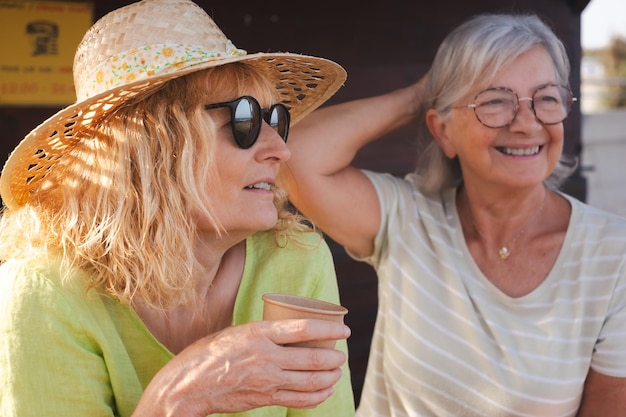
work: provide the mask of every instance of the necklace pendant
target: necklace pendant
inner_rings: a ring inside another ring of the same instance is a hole
[[[510,253],[507,247],[505,246],[504,246],[499,250],[498,254],[501,260],[507,260],[510,255]]]

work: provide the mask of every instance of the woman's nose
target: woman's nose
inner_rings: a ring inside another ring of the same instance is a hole
[[[262,159],[273,158],[282,161],[288,160],[291,154],[286,144],[286,141],[280,136],[276,130],[271,127],[265,120],[262,125],[258,141],[259,147],[259,154]]]
[[[518,108],[513,123],[517,121],[531,121],[535,123],[541,123],[537,117],[533,105],[533,97],[522,97],[518,99]]]

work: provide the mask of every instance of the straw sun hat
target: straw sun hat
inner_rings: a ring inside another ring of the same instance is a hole
[[[343,68],[334,62],[320,58],[290,53],[258,53],[249,55],[243,50],[236,48],[202,8],[189,0],[144,0],[116,10],[104,16],[88,30],[76,51],[73,70],[77,101],[49,118],[26,136],[10,155],[0,176],[0,192],[3,202],[10,208],[17,208],[26,204],[41,189],[46,187],[46,174],[52,169],[62,169],[72,158],[62,161],[80,145],[82,133],[88,131],[104,117],[136,94],[148,92],[171,79],[204,69],[239,61],[248,61],[270,76],[280,97],[280,101],[290,109],[292,125],[324,102],[338,90],[347,77]]]

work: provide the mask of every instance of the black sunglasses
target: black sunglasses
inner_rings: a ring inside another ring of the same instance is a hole
[[[290,122],[290,115],[286,106],[280,103],[274,104],[268,109],[262,109],[259,103],[254,97],[248,96],[243,96],[232,101],[205,105],[204,108],[206,110],[223,107],[227,107],[230,109],[231,117],[230,123],[234,139],[237,145],[243,149],[247,149],[253,146],[257,140],[261,129],[263,119],[277,132],[286,143],[289,130]]]

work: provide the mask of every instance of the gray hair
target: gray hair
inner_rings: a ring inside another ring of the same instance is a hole
[[[543,46],[551,57],[554,66],[557,83],[567,86],[570,70],[570,64],[565,47],[548,25],[535,15],[491,14],[481,14],[470,19],[451,32],[440,45],[426,80],[422,112],[435,109],[443,119],[450,115],[452,105],[477,88],[487,88],[500,70],[511,64],[517,57],[536,46]],[[459,160],[447,158],[424,122],[420,129],[418,136],[418,158],[416,172],[418,179],[418,187],[425,193],[436,193],[445,187],[457,185],[462,181]],[[545,184],[555,189],[574,171],[577,162],[563,155],[557,166]]]

